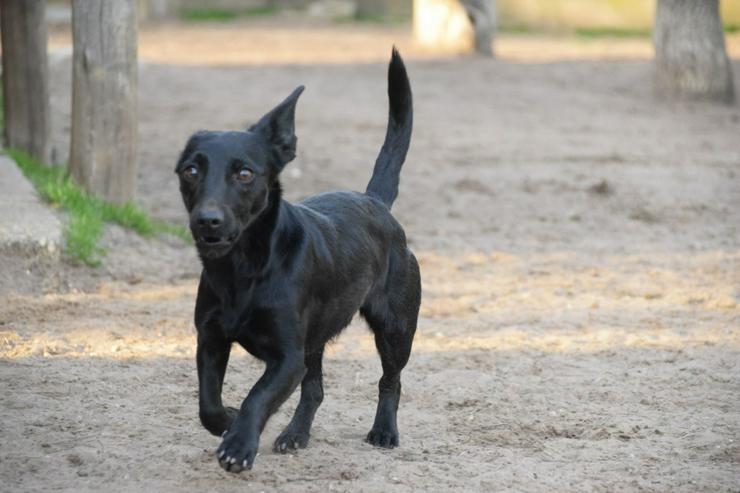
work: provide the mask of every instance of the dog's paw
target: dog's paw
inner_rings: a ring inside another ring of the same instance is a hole
[[[399,435],[397,431],[393,431],[373,428],[368,434],[365,441],[374,446],[384,448],[394,448],[399,446]]]
[[[226,432],[223,440],[216,453],[219,463],[226,471],[238,473],[246,469],[251,469],[258,450],[258,444],[257,440],[244,439],[239,433],[233,432],[234,433]]]
[[[296,450],[299,448],[306,448],[309,441],[309,434],[307,433],[293,432],[286,429],[276,440],[273,447],[274,452],[284,454],[291,450]]]

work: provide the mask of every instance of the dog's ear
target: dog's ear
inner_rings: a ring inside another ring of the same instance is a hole
[[[295,109],[298,98],[304,90],[304,86],[299,86],[282,102],[264,116],[256,123],[249,127],[248,131],[262,134],[272,146],[277,170],[279,173],[286,164],[295,158],[297,138],[295,134]]]

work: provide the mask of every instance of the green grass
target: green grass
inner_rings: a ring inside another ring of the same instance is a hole
[[[343,16],[339,16],[332,18],[333,22],[340,24],[365,23],[366,24],[402,24],[411,22],[411,17],[409,16],[398,15],[394,16],[390,15],[381,15],[363,14],[365,15]]]
[[[648,28],[634,28],[612,27],[579,27],[575,29],[575,34],[580,37],[589,38],[643,38],[652,36],[652,29]],[[732,34],[740,31],[740,25],[728,24],[723,27],[724,32],[728,34]]]
[[[575,34],[580,37],[589,38],[641,38],[650,37],[652,33],[651,29],[643,28],[633,28],[611,27],[580,27],[575,29]]]
[[[212,8],[210,9],[191,9],[185,10],[182,14],[182,19],[189,21],[223,21],[232,20],[237,17],[237,12],[230,10]]]
[[[268,5],[266,6],[257,6],[244,10],[242,14],[243,16],[252,17],[256,17],[275,14],[278,10],[277,7]]]
[[[166,222],[152,219],[143,209],[133,203],[114,204],[87,192],[69,177],[65,168],[60,166],[44,166],[26,153],[15,149],[7,149],[8,155],[14,159],[24,174],[34,185],[43,199],[51,204],[64,210],[69,214],[69,220],[65,227],[66,252],[73,258],[90,266],[97,266],[101,264],[101,259],[105,252],[98,244],[104,230],[104,223],[114,223],[148,237],[163,234],[175,235],[187,242],[192,241],[186,228]]]
[[[503,24],[497,27],[498,32],[502,33],[513,34],[534,34],[540,32],[534,27],[529,25],[523,24]]]
[[[273,6],[257,6],[241,10],[217,9],[219,8],[198,9],[187,9],[182,14],[182,18],[187,21],[192,21],[196,22],[205,21],[228,21],[233,20],[239,17],[257,17],[275,14],[278,9]]]

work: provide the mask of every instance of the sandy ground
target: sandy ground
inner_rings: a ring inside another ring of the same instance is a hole
[[[108,256],[102,269],[37,264],[2,288],[5,295],[0,311],[0,476],[6,491],[543,491],[739,491],[740,482],[740,108],[657,101],[651,91],[648,41],[597,42],[504,37],[500,44],[501,60],[431,59],[397,29],[321,27],[312,45],[284,30],[236,24],[225,37],[211,28],[169,25],[142,32],[140,78],[140,202],[159,217],[184,221],[172,167],[188,134],[200,128],[238,128],[260,116],[299,83],[307,86],[298,109],[299,156],[285,171],[284,187],[290,200],[332,188],[363,189],[384,133],[386,110],[384,58],[395,40],[406,54],[415,95],[415,132],[395,211],[421,261],[425,297],[414,351],[406,371],[400,413],[401,447],[392,451],[375,450],[361,441],[372,422],[379,365],[369,332],[356,320],[326,356],[325,402],[318,412],[309,448],[287,457],[271,454],[271,443],[290,418],[296,395],[269,421],[254,470],[234,477],[219,468],[213,454],[219,442],[198,425],[192,313],[198,265],[192,248],[173,239],[146,240],[112,227],[107,233]],[[63,35],[56,34],[52,59],[55,148],[61,161],[67,149],[70,69]],[[236,349],[226,380],[226,402],[237,404],[261,371],[260,363]],[[351,59],[357,36],[376,41]],[[735,79],[740,85],[740,63],[735,62]]]

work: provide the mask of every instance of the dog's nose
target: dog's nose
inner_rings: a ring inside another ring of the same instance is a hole
[[[200,228],[207,227],[213,229],[220,227],[224,221],[224,216],[223,212],[219,209],[215,208],[204,208],[199,211],[197,218],[197,223]]]

